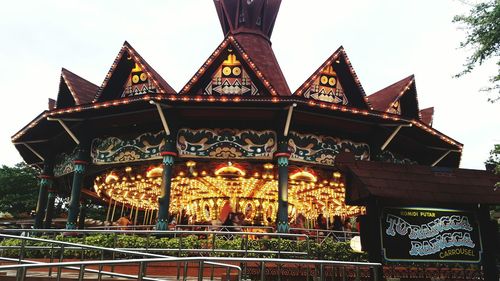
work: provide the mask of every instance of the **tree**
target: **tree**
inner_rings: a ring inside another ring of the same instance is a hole
[[[495,173],[495,174],[500,175],[500,144],[495,144],[493,149],[490,151],[490,155],[487,161],[485,162],[486,166],[491,168]],[[500,185],[500,183],[496,184],[499,185]]]
[[[497,59],[498,72],[489,79],[493,85],[484,89],[488,91],[500,90],[500,59],[498,58],[500,54],[500,0],[488,0],[488,1],[474,5],[470,11],[470,15],[459,15],[455,16],[453,22],[460,23],[465,25],[466,35],[465,41],[461,42],[460,48],[470,47],[474,50],[472,55],[467,58],[464,66],[466,68],[455,76],[460,77],[472,71],[476,66],[481,65],[487,60],[494,57]],[[494,102],[500,100],[500,93],[494,97],[488,100]]]
[[[37,180],[38,171],[24,163],[20,163],[12,167],[3,165],[0,169],[0,211],[6,211],[16,216],[22,213],[28,213],[36,207],[38,195],[38,178]]]

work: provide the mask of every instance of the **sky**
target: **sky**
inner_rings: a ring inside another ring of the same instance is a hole
[[[433,127],[464,144],[461,168],[484,169],[484,163],[495,143],[500,143],[500,101],[493,105],[486,100],[493,95],[479,91],[488,85],[488,79],[498,71],[494,61],[488,62],[460,80],[452,77],[460,71],[471,49],[458,49],[459,44],[465,37],[465,31],[452,21],[454,15],[467,13],[473,1],[439,0],[365,0],[349,1],[327,0],[283,0],[271,40],[277,58],[291,90],[295,91],[339,46],[343,45],[367,95],[371,94],[411,74],[415,75],[420,110],[434,105],[435,111]],[[174,89],[179,91],[223,40],[223,35],[212,0],[169,0],[131,1],[117,0],[57,1],[53,0],[37,1],[18,0],[3,3],[0,12],[0,60],[4,69],[0,77],[2,101],[0,105],[0,164],[12,165],[22,160],[9,138],[46,108],[48,99],[57,97],[61,67],[65,68],[100,86],[123,43],[126,39]]]

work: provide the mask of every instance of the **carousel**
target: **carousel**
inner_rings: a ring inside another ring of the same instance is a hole
[[[70,197],[66,227],[73,230],[83,218],[80,202],[91,199],[107,208],[107,220],[113,221],[126,214],[137,224],[155,224],[158,230],[166,229],[172,220],[182,221],[181,214],[186,214],[192,224],[221,224],[230,212],[240,213],[247,225],[274,225],[279,232],[286,232],[299,216],[307,218],[304,227],[314,227],[319,216],[325,217],[329,229],[335,217],[347,218],[363,214],[366,206],[350,203],[346,196],[351,190],[346,177],[336,165],[336,155],[348,151],[357,160],[454,167],[459,165],[463,145],[432,127],[433,108],[419,109],[415,78],[411,75],[377,92],[367,96],[343,47],[338,48],[293,92],[289,87],[271,46],[271,36],[281,1],[244,1],[214,0],[224,36],[220,44],[184,86],[176,92],[168,83],[168,74],[164,78],[126,41],[121,48],[102,84],[98,86],[63,68],[56,100],[50,98],[48,107],[12,137],[12,142],[27,163],[39,166],[42,171],[35,227],[50,227],[55,197]]]

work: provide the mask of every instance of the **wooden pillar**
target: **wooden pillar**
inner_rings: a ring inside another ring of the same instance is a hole
[[[69,204],[68,217],[66,225],[66,229],[76,229],[77,225],[77,220],[79,212],[80,207],[80,203],[81,189],[83,185],[86,169],[88,165],[90,156],[89,154],[90,142],[82,143],[78,146],[77,156],[74,162],[74,169],[70,202]]]
[[[156,230],[167,230],[168,228],[169,213],[170,201],[171,189],[172,171],[174,163],[174,159],[177,155],[176,145],[176,141],[175,137],[167,136],[165,142],[164,151],[160,152],[163,158],[163,166],[162,181],[160,189],[161,189],[161,194],[158,200],[159,205],[158,218],[156,225]]]
[[[278,167],[278,204],[277,217],[276,224],[277,232],[282,233],[286,233],[289,231],[288,212],[288,161],[290,154],[288,151],[288,142],[286,137],[282,137],[278,142],[278,149],[275,155]]]
[[[48,198],[48,190],[51,189],[53,180],[53,162],[47,159],[44,162],[44,166],[42,174],[40,176],[39,192],[37,204],[36,208],[36,212],[34,226],[35,229],[39,229],[43,227],[43,220],[45,216]]]

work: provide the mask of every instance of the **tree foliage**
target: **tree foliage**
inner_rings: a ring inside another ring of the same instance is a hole
[[[469,15],[456,15],[453,22],[463,24],[467,33],[464,41],[460,45],[461,48],[471,47],[474,51],[467,59],[464,65],[465,69],[455,76],[460,77],[471,72],[476,66],[481,65],[488,59],[493,58],[497,59],[497,73],[489,79],[493,85],[487,88],[488,91],[500,91],[500,61],[499,57],[500,53],[500,0],[488,0],[488,1],[474,5],[470,11]],[[500,93],[493,98],[488,100],[494,102],[500,100]]]
[[[488,166],[488,165],[492,165],[495,173],[499,175],[500,175],[500,144],[495,144],[493,149],[490,151],[490,155],[488,160],[484,163]]]
[[[0,211],[7,211],[15,216],[24,213],[28,213],[36,207],[38,195],[38,181],[37,179],[38,171],[24,163],[20,163],[12,167],[3,165],[0,168]]]

